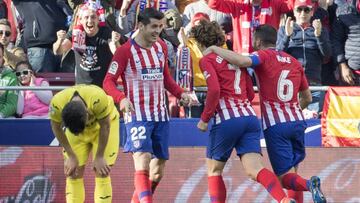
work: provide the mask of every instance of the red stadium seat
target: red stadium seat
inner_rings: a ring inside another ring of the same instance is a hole
[[[37,72],[36,77],[40,77],[45,79],[49,82],[50,86],[71,86],[75,84],[75,74],[73,73],[47,72],[49,73],[38,73]]]

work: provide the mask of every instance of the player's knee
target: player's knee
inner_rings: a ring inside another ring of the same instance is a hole
[[[153,172],[150,176],[150,178],[151,180],[156,182],[160,182],[163,176],[163,172],[159,172],[161,171],[154,173]]]

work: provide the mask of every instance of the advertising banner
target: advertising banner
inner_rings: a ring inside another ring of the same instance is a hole
[[[65,177],[63,173],[63,160],[60,147],[27,147],[9,146],[0,148],[0,203],[40,202],[45,203],[51,202],[60,203],[65,202]],[[299,166],[300,174],[308,178],[315,174],[321,177],[323,190],[329,203],[353,203],[360,202],[360,148],[307,148],[307,156],[304,162]],[[193,203],[198,202],[205,203],[210,202],[207,190],[207,180],[205,160],[205,148],[199,147],[180,147],[170,149],[170,159],[166,165],[165,175],[154,195],[154,202],[171,203]],[[234,203],[275,203],[264,188],[260,185],[246,177],[238,157],[234,153],[226,165],[223,176],[227,189],[227,202]],[[134,189],[133,182],[133,162],[130,154],[120,153],[116,165],[112,168],[111,175],[113,183],[113,203],[129,202]],[[94,175],[89,163],[85,173],[86,203],[93,203]],[[304,193],[304,203],[312,202],[310,193]],[[270,168],[265,147],[263,148],[264,160],[266,166]]]

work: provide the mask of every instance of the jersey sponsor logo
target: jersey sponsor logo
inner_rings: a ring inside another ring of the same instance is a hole
[[[222,63],[223,59],[222,57],[218,56],[216,58],[216,62],[220,64]]]
[[[280,62],[285,63],[289,63],[290,65],[291,61],[290,57],[286,57],[278,55],[276,55],[277,60]]]
[[[272,8],[270,7],[266,8],[261,8],[261,15],[267,15],[271,16],[272,14]]]
[[[100,103],[100,99],[98,99],[92,103],[94,104],[92,105],[95,105],[99,103]]]
[[[109,73],[113,75],[115,75],[118,69],[118,63],[115,61],[113,61],[110,66],[108,72]]]
[[[145,68],[141,70],[141,79],[144,80],[163,80],[163,69],[161,68]]]

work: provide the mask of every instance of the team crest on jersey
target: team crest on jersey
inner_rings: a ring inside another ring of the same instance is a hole
[[[54,115],[55,113],[55,109],[57,109],[59,108],[53,105],[50,105],[49,108],[49,113],[50,115]]]
[[[157,52],[157,56],[160,61],[164,62],[164,54],[161,52]]]
[[[210,77],[210,74],[206,71],[204,71],[203,74],[205,78],[206,79]]]
[[[114,61],[113,61],[110,66],[108,72],[109,73],[115,75],[118,69],[118,63]]]
[[[222,57],[218,56],[216,58],[216,62],[220,64],[222,63],[223,59]]]
[[[133,145],[135,148],[139,148],[140,146],[140,140],[135,140],[134,142],[133,140]]]

